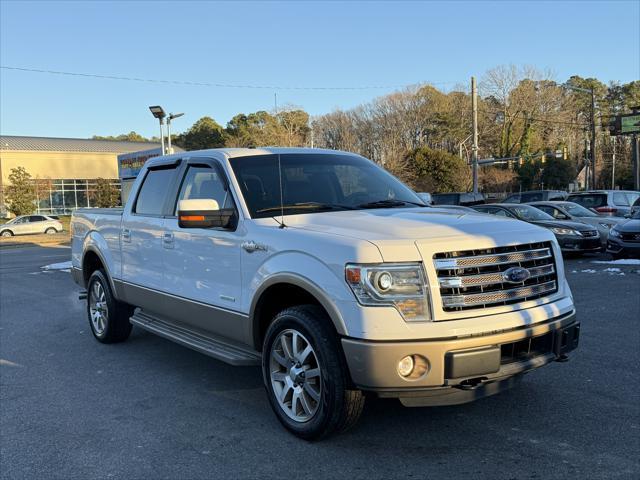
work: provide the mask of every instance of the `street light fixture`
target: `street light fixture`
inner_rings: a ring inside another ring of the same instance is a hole
[[[153,116],[159,120],[161,137],[161,146],[163,156],[166,152],[165,150],[164,133],[163,127],[164,123],[164,119],[166,115],[162,107],[160,106],[149,106],[149,110],[150,110]]]
[[[178,113],[176,114],[170,113],[168,117],[167,118],[167,127],[168,149],[168,153],[172,155],[173,151],[171,143],[171,121],[184,115],[184,113]]]

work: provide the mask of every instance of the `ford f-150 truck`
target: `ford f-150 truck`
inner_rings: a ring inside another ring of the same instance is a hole
[[[527,372],[557,360],[565,360],[578,343],[580,331],[558,244],[551,231],[516,220],[425,206],[413,191],[373,162],[358,155],[330,150],[265,148],[261,149],[223,149],[179,153],[149,160],[137,178],[124,209],[87,209],[75,211],[72,220],[72,277],[85,291],[89,324],[96,339],[104,343],[124,341],[134,325],[233,365],[261,365],[267,396],[279,421],[294,434],[312,440],[353,425],[361,413],[366,393],[398,399],[407,406],[450,405],[468,402],[513,387]]]

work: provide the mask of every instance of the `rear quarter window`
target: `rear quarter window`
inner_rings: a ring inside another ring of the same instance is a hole
[[[620,206],[628,206],[630,205],[628,201],[627,196],[623,193],[614,193],[613,196],[613,201],[615,205]]]

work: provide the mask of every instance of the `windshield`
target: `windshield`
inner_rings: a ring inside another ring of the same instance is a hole
[[[562,205],[572,216],[581,217],[597,217],[600,216],[576,203],[569,202],[567,203],[563,203]]]
[[[272,154],[232,158],[230,162],[252,218],[262,218],[280,215],[282,193],[284,214],[316,213],[321,211],[401,207],[425,206],[415,193],[386,171],[372,162],[360,157],[337,154]],[[278,172],[278,159],[282,170],[282,186]]]
[[[526,221],[534,221],[553,220],[553,217],[542,211],[532,206],[526,205],[520,205],[509,208],[519,218]]]

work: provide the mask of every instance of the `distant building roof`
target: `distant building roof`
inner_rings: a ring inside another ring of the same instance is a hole
[[[6,136],[2,135],[0,138],[0,150],[43,151],[78,152],[101,153],[113,153],[118,154],[160,148],[160,144],[153,142],[136,142],[109,140],[79,139],[73,138],[34,137],[22,136]],[[176,151],[181,151],[181,149],[174,147]]]

